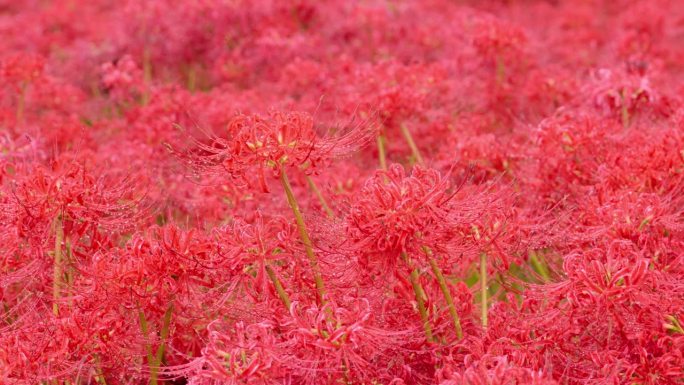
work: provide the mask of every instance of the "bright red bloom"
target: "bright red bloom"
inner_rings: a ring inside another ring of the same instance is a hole
[[[684,46],[684,2],[675,0],[499,1],[387,0],[228,0],[66,1],[12,0],[0,7],[0,384],[109,385],[215,384],[294,385],[488,385],[681,385],[684,354]],[[368,151],[351,152],[371,141]]]
[[[229,123],[227,129],[227,137],[213,137],[209,143],[196,142],[197,148],[191,153],[181,154],[181,158],[194,168],[206,171],[222,172],[235,178],[248,179],[250,170],[258,173],[261,185],[265,187],[265,172],[278,177],[283,167],[302,167],[308,170],[316,170],[320,165],[333,159],[348,155],[369,139],[368,132],[360,125],[334,136],[323,137],[319,135],[312,116],[306,113],[294,112],[273,112],[267,115],[236,115]]]
[[[409,175],[400,165],[392,165],[388,173],[378,172],[366,182],[360,194],[353,201],[347,220],[347,232],[356,249],[369,258],[379,258],[386,263],[394,264],[404,253],[417,259],[428,250],[438,255],[443,254],[452,256],[461,255],[474,244],[468,242],[472,226],[480,222],[484,213],[496,198],[481,191],[452,186],[447,179],[435,170],[425,169],[416,166]]]

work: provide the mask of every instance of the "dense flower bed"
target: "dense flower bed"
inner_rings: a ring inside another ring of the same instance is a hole
[[[368,0],[120,0],[57,1],[17,0],[0,5],[0,384],[246,384],[473,385],[684,384],[684,2],[677,0]]]

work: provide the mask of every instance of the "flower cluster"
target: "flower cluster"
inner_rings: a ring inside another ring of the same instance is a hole
[[[59,1],[13,0],[0,7],[0,385],[159,385],[163,384],[230,385],[681,385],[684,378],[684,106],[682,79],[684,2],[672,0],[468,0],[345,0]]]

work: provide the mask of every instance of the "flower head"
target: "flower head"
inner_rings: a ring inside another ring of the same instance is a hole
[[[448,192],[449,184],[436,170],[425,170],[417,166],[411,174],[407,174],[404,168],[395,164],[386,172],[379,172],[365,184],[358,199],[353,204],[349,214],[347,227],[350,238],[362,249],[377,253],[390,254],[397,258],[403,252],[419,250],[421,246],[434,247],[437,242],[449,240],[451,234],[449,223],[449,203],[453,195]]]
[[[275,176],[279,176],[283,167],[303,167],[310,171],[331,160],[348,155],[358,147],[369,140],[369,132],[360,125],[354,126],[338,135],[326,136],[320,135],[311,115],[301,112],[272,112],[265,115],[254,114],[250,115],[238,114],[228,123],[226,135],[212,137],[209,143],[195,142],[196,148],[190,152],[179,153],[180,157],[193,168],[202,172],[215,172],[224,173],[236,178],[247,178],[250,172],[257,172],[263,187],[265,173]]]

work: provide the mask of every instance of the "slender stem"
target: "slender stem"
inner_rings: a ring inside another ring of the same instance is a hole
[[[433,272],[438,282],[447,304],[454,325],[458,340],[461,340],[463,336],[462,329],[459,317],[454,304],[453,298],[450,291],[446,281],[443,275],[441,270],[434,259],[430,257],[430,264]]]
[[[26,93],[27,85],[26,81],[21,83],[17,102],[16,117],[16,124],[22,124],[24,120],[24,115],[26,99]]]
[[[550,277],[548,269],[545,265],[539,257],[538,259],[537,253],[531,252],[529,258],[530,262],[535,270],[539,273],[544,283],[550,282]]]
[[[59,214],[55,221],[55,241],[53,275],[53,313],[55,316],[59,315],[59,305],[58,303],[61,297],[62,264],[62,245],[64,234],[63,226],[61,217]]]
[[[106,379],[102,370],[101,365],[101,360],[99,356],[100,355],[95,355],[95,381],[99,384],[103,385],[107,385]]]
[[[488,303],[487,297],[488,293],[487,278],[487,258],[486,253],[481,253],[480,258],[480,278],[481,300],[481,312],[482,326],[486,331],[488,324]]]
[[[143,52],[143,80],[145,88],[143,91],[142,100],[142,104],[145,105],[149,102],[149,88],[151,81],[152,75],[151,51],[148,45],[146,45]]]
[[[12,310],[7,303],[3,301],[2,304],[4,312],[4,320],[7,325],[11,325],[14,321],[12,318],[11,311]]]
[[[620,91],[621,103],[621,119],[623,127],[628,127],[630,123],[630,117],[628,108],[626,102],[624,91]]]
[[[415,162],[420,165],[424,165],[424,161],[418,148],[406,124],[401,123],[400,127],[405,139],[411,150],[414,158]]]
[[[385,147],[386,139],[384,135],[385,134],[380,133],[377,137],[377,143],[379,160],[381,169],[385,171],[387,171],[386,151]]]
[[[352,383],[349,378],[350,378],[350,374],[349,365],[346,359],[345,359],[341,366],[342,368],[342,384],[347,385],[352,385]]]
[[[162,363],[166,346],[167,339],[169,335],[170,323],[173,311],[173,303],[167,309],[164,315],[163,320],[162,327],[160,333],[160,344],[156,352],[154,359],[154,365],[150,365],[150,369],[151,373],[150,378],[150,385],[156,385],[158,382],[158,372]]]
[[[434,341],[431,325],[430,324],[427,310],[425,306],[425,300],[427,297],[420,283],[420,274],[418,269],[413,269],[410,274],[410,280],[416,300],[418,309],[426,336],[427,341],[431,343]],[[412,268],[410,260],[406,252],[402,252],[402,258],[408,266],[410,268]]]
[[[496,80],[497,84],[501,86],[504,83],[505,79],[505,63],[502,56],[497,54],[496,59]]]
[[[314,252],[312,243],[302,214],[293,192],[288,176],[284,167],[282,167],[280,171],[281,181],[287,197],[288,203],[292,210],[296,221],[299,233],[312,269],[320,303],[323,304],[325,303],[326,292],[324,283],[320,271],[317,258]]]
[[[70,241],[68,237],[65,238],[66,254],[66,261],[65,261],[67,265],[65,274],[66,278],[66,284],[67,296],[68,300],[67,302],[70,309],[73,305],[73,282],[74,278],[73,257],[72,246]]]
[[[419,280],[420,276],[418,269],[414,269],[411,273],[410,278],[414,293],[417,303],[419,312],[423,326],[426,336],[428,342],[433,342],[433,338],[432,331],[428,316],[427,310],[425,306],[425,299],[426,295],[421,285]]]
[[[664,325],[666,329],[675,333],[684,334],[684,328],[677,317],[674,315],[668,315],[665,317],[669,323],[665,323]]]
[[[146,317],[143,311],[140,309],[138,312],[139,319],[141,331],[145,340],[145,346],[148,364],[150,367],[154,361],[154,357],[152,353],[152,347],[149,340],[149,329]]]
[[[265,268],[267,273],[272,282],[273,283],[280,298],[283,303],[288,310],[289,311],[291,307],[291,301],[287,293],[284,289],[280,281],[276,275],[273,269],[266,263]]]
[[[197,82],[197,68],[195,63],[190,63],[188,67],[187,80],[187,86],[189,91],[193,92],[196,90]]]
[[[148,365],[150,372],[150,385],[158,385],[158,372],[162,362],[165,350],[166,340],[168,337],[170,329],[170,323],[173,311],[173,303],[167,309],[163,317],[162,323],[162,327],[160,331],[160,344],[155,353],[153,354],[152,346],[149,340],[149,326],[145,314],[141,309],[138,313],[141,330],[146,341],[145,346],[147,357]]]
[[[314,193],[317,197],[321,205],[329,219],[334,219],[334,213],[328,204],[325,198],[322,193],[313,180],[309,175],[306,175],[306,179],[310,187]]]

